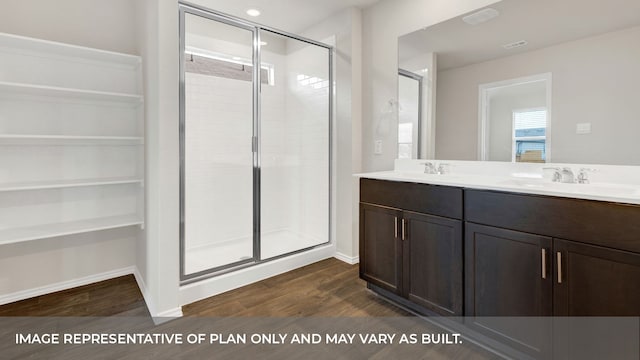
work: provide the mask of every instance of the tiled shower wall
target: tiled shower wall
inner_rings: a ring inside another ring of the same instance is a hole
[[[327,50],[314,47],[305,47],[291,52],[286,55],[263,51],[263,62],[273,65],[275,78],[272,85],[262,84],[261,144],[262,152],[262,234],[283,230],[312,239],[316,244],[328,241],[328,185],[329,147]],[[187,210],[187,217],[200,217],[190,224],[200,224],[199,228],[189,225],[187,248],[252,237],[252,156],[251,152],[252,84],[246,81],[188,73],[186,93],[188,124],[199,129],[188,133],[187,141],[195,141],[201,147],[188,147],[187,158],[202,166],[191,169],[186,186],[190,206]]]

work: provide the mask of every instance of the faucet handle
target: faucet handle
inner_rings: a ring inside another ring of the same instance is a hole
[[[588,168],[580,168],[580,171],[577,177],[577,182],[580,184],[589,184],[588,172],[596,172],[597,170],[598,169]]]
[[[554,170],[552,181],[555,182],[560,182],[562,177],[561,173],[562,169],[559,167],[544,167],[543,170]]]
[[[420,163],[425,166],[424,173],[429,174],[435,174],[436,172],[436,170],[433,162],[423,162],[425,163]]]
[[[448,163],[440,163],[437,170],[437,173],[443,175],[441,174],[446,174],[450,172],[450,166],[452,166]]]

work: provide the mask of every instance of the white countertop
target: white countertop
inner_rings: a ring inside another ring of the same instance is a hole
[[[640,181],[636,182],[635,171],[640,175],[640,167],[620,166],[590,166],[597,172],[598,176],[593,176],[589,184],[573,184],[559,183],[543,178],[542,168],[548,166],[558,166],[558,164],[529,164],[525,165],[506,163],[484,162],[438,161],[433,162],[450,164],[452,171],[448,174],[426,174],[421,170],[426,160],[398,160],[395,165],[396,170],[366,173],[353,175],[361,178],[420,183],[476,189],[492,190],[593,200],[640,205]],[[612,182],[611,178],[622,177],[624,182]],[[577,176],[578,168],[587,166],[572,164]],[[560,164],[566,166],[569,164]]]

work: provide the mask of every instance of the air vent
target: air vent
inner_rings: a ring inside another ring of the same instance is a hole
[[[500,13],[496,10],[491,8],[487,8],[474,13],[463,17],[462,20],[466,23],[470,25],[477,25],[488,21],[498,16]]]
[[[507,44],[502,45],[502,47],[509,50],[525,46],[529,43],[525,40],[521,40],[519,41],[518,41]]]

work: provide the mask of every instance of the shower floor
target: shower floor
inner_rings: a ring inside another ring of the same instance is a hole
[[[227,241],[198,246],[190,249],[186,249],[185,256],[185,274],[191,274],[253,258],[253,240],[250,236],[246,237]],[[314,237],[304,235],[287,230],[281,230],[262,234],[261,239],[261,257],[263,260],[311,247],[327,242]]]

